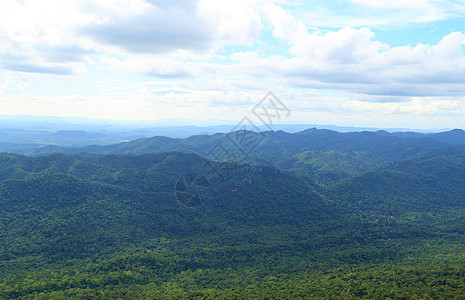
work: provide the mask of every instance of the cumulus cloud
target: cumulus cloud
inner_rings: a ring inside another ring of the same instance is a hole
[[[298,22],[293,22],[291,18],[287,24],[277,22],[281,27],[275,30],[276,36],[288,41],[292,57],[274,56],[267,56],[261,51],[234,52],[229,58],[231,63],[223,64],[201,61],[184,61],[171,58],[138,56],[122,60],[111,58],[105,60],[106,65],[115,70],[163,78],[195,78],[207,76],[213,81],[212,75],[234,79],[247,77],[251,81],[255,81],[259,78],[264,78],[273,85],[282,84],[290,87],[339,90],[355,93],[372,95],[411,96],[441,96],[462,95],[465,91],[465,57],[462,49],[465,44],[465,34],[458,32],[451,33],[434,45],[419,44],[415,46],[392,47],[376,40],[373,32],[367,28],[345,28],[332,32],[320,32],[294,31],[288,28],[301,28]],[[395,103],[399,97],[386,97]],[[287,29],[296,35],[286,34]],[[366,102],[374,98],[366,97]],[[286,13],[278,18],[286,17]]]
[[[80,73],[84,67],[81,63],[84,57],[92,52],[91,46],[85,39],[74,36],[70,31],[75,25],[87,22],[88,16],[75,12],[76,1],[59,1],[55,0],[35,1],[29,0],[23,1],[5,0],[0,3],[0,64],[7,70],[38,73],[67,74]]]
[[[196,2],[188,1],[186,6],[167,5],[166,1],[151,1],[151,3],[139,1],[140,9],[134,8],[126,11],[124,5],[111,9],[107,7],[96,7],[98,3],[90,7],[90,10],[95,12],[98,22],[89,24],[79,30],[81,34],[88,36],[99,43],[117,46],[135,52],[156,53],[163,53],[179,49],[184,49],[204,51],[211,47],[213,30],[206,21],[198,16]]]
[[[255,11],[257,4],[243,0],[234,2],[202,0],[175,1],[157,0],[121,0],[107,1],[87,0],[83,1],[73,0],[66,1],[50,0],[39,1],[31,0],[20,1],[12,0],[0,1],[0,62],[4,69],[28,72],[63,74],[79,73],[84,68],[76,63],[85,63],[89,56],[110,53],[131,56],[139,53],[155,55],[164,54],[201,55],[206,53],[210,54],[224,45],[235,45],[250,44],[259,35],[261,28],[261,19]]]
[[[5,97],[16,96],[8,99],[9,110],[29,112],[31,101],[43,101],[43,109],[65,110],[57,98],[45,97],[43,83],[54,89],[58,77],[63,88],[84,86],[80,93],[62,92],[75,109],[66,109],[66,115],[89,109],[94,100],[99,108],[116,103],[111,112],[124,115],[126,105],[133,105],[131,116],[150,116],[150,109],[164,105],[172,108],[177,106],[202,108],[247,106],[269,90],[280,93],[302,111],[365,112],[385,111],[395,114],[418,112],[428,114],[458,110],[465,90],[465,32],[453,29],[434,41],[394,46],[376,36],[378,25],[382,24],[388,28],[394,25],[397,30],[406,24],[444,19],[465,11],[465,6],[455,1],[399,0],[384,1],[352,0],[338,2],[342,8],[329,7],[336,2],[245,0],[228,1],[216,0],[118,0],[109,1],[87,0],[5,0],[0,2],[0,92]],[[336,93],[338,97],[326,96],[318,90],[329,94]],[[100,111],[94,109],[89,115],[95,116]],[[16,82],[28,82],[23,88]],[[139,86],[140,81],[152,83]],[[426,108],[421,110],[422,98]],[[86,93],[94,96],[83,99]],[[17,81],[18,73],[24,78]],[[438,103],[443,97],[449,100]]]
[[[226,44],[231,45],[249,44],[259,35],[261,28],[261,17],[254,11],[258,6],[257,1],[223,1],[201,0],[175,1],[158,0],[129,2],[125,0],[118,0],[111,4],[97,2],[87,3],[86,12],[93,14],[95,21],[79,29],[80,33],[91,38],[97,43],[116,46],[131,52],[156,54],[173,52],[179,50],[185,50],[200,53],[213,51]]]
[[[312,88],[335,89],[375,95],[397,95],[426,96],[459,95],[465,93],[465,54],[463,50],[465,43],[465,34],[461,32],[454,32],[444,37],[436,45],[419,44],[412,46],[391,47],[376,40],[374,32],[367,27],[357,28],[346,27],[336,31],[309,31],[302,22],[297,20],[282,8],[274,5],[268,5],[266,10],[268,19],[273,27],[273,33],[276,37],[289,42],[292,58],[258,59],[251,64],[257,67],[262,67],[287,79],[289,84],[294,86]]]

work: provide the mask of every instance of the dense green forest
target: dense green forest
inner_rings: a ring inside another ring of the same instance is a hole
[[[238,148],[227,134],[204,135],[181,139],[157,137],[113,145],[78,148],[43,147],[26,156],[10,153],[0,154],[0,298],[45,299],[80,298],[85,299],[140,298],[289,299],[324,297],[332,299],[369,298],[414,299],[465,298],[465,151],[456,131],[431,136],[380,132],[342,133],[326,130],[311,129],[292,134],[281,131],[249,134],[261,142],[248,151]],[[230,155],[218,159],[211,152],[220,144]]]

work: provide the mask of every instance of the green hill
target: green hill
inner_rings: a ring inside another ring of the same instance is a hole
[[[298,133],[269,132],[263,142],[247,155],[230,162],[206,160],[211,147],[223,142],[232,152],[234,146],[226,135],[196,136],[185,139],[156,138],[114,145],[89,153],[57,154],[30,157],[16,154],[0,154],[0,298],[46,299],[79,298],[221,298],[308,298],[321,297],[335,299],[358,298],[454,298],[463,294],[465,251],[465,156],[460,150],[427,138],[406,138],[365,132],[345,134],[321,130],[310,130]],[[104,149],[110,153],[99,154]]]
[[[160,153],[174,151],[186,153],[195,153],[209,160],[219,160],[230,158],[244,162],[263,165],[273,165],[310,179],[321,185],[326,185],[345,178],[371,170],[386,166],[390,163],[405,160],[454,154],[464,153],[462,148],[455,148],[439,137],[452,135],[454,132],[434,135],[422,135],[414,136],[410,135],[390,134],[383,132],[359,132],[341,133],[329,130],[310,129],[295,133],[287,133],[283,131],[249,132],[232,132],[227,134],[203,135],[197,135],[182,139],[175,139],[159,136],[106,146],[90,146],[79,148],[67,148],[52,146],[48,146],[24,152],[29,155],[41,155],[59,152],[71,154],[83,153],[94,154],[125,154]],[[441,142],[431,138],[436,136]]]

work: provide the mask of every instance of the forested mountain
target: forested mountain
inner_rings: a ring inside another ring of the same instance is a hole
[[[385,168],[365,173],[340,182],[327,189],[331,191],[333,198],[364,210],[372,212],[376,211],[391,215],[402,213],[423,212],[438,212],[444,209],[465,209],[465,155],[442,156],[423,160],[404,161],[392,164]]]
[[[383,151],[387,154],[391,151],[399,150],[394,147],[400,148],[415,145],[428,149],[445,148],[445,144],[465,145],[465,140],[456,139],[452,137],[465,135],[462,130],[455,130],[448,132],[427,135],[418,133],[404,134],[400,133],[374,132],[356,132],[342,133],[330,130],[312,128],[294,133],[288,133],[283,131],[245,132],[239,135],[260,140],[256,155],[263,153],[273,156],[286,154],[291,155],[310,150],[321,150],[356,151],[361,149],[369,151]],[[160,152],[186,150],[201,154],[205,154],[219,142],[235,151],[240,151],[232,147],[231,140],[236,139],[236,132],[226,133],[219,133],[212,135],[196,135],[186,138],[169,138],[161,136],[140,139],[122,143],[104,146],[91,146],[76,148],[57,147],[51,146],[33,150],[29,153],[21,153],[23,154],[38,155],[49,154],[57,152],[64,153],[122,154],[137,154],[149,152]],[[392,149],[380,149],[386,146],[392,147]],[[279,147],[271,152],[270,147]]]
[[[312,227],[315,232],[322,230],[315,227],[315,222],[328,222],[335,219],[337,212],[331,209],[327,200],[317,193],[303,180],[273,168],[267,167],[238,166],[225,181],[212,180],[210,195],[198,210],[185,208],[173,197],[176,183],[180,176],[196,171],[208,174],[208,170],[203,160],[195,154],[164,153],[133,156],[72,157],[59,154],[45,157],[30,158],[9,154],[1,155],[1,187],[0,192],[3,244],[1,255],[5,263],[30,255],[39,261],[49,264],[74,258],[89,259],[95,254],[101,255],[126,249],[142,249],[151,245],[149,241],[166,238],[186,245],[208,237],[209,245],[265,244],[277,238],[284,242],[288,233],[298,230],[299,224]]]
[[[465,149],[459,140],[454,144],[449,136],[461,135],[461,130],[429,135],[410,133],[364,132],[358,132],[340,133],[335,131],[318,129],[314,128],[295,133],[289,133],[282,131],[251,132],[249,131],[210,135],[200,135],[182,139],[175,139],[159,136],[106,146],[90,146],[79,148],[65,148],[53,146],[49,146],[29,151],[18,151],[30,155],[41,155],[59,152],[71,154],[83,153],[98,154],[126,154],[159,153],[170,151],[176,151],[188,153],[195,153],[209,159],[216,160],[215,149],[219,144],[229,153],[228,157],[240,161],[275,166],[312,179],[318,183],[325,185],[364,172],[385,166],[390,163],[410,159],[415,159],[445,155],[465,153]]]
[[[113,145],[63,149],[43,147],[42,152],[62,150],[67,153],[29,156],[7,153],[0,154],[0,298],[209,298],[376,298],[426,298],[455,297],[463,294],[465,263],[465,154],[461,148],[448,140],[439,141],[431,137],[374,132],[342,133],[326,130],[311,129],[291,134],[282,131],[246,134],[262,141],[246,153],[227,134],[197,136],[181,139],[157,137]],[[215,161],[210,153],[219,144],[235,155]]]

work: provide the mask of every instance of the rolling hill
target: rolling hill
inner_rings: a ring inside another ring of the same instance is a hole
[[[8,153],[0,154],[0,298],[194,298],[301,297],[353,298],[361,297],[390,298],[408,295],[427,297],[459,296],[464,283],[465,238],[465,155],[460,148],[430,138],[371,132],[347,133],[311,129],[299,133],[267,132],[260,144],[244,155],[226,134],[195,136],[184,139],[157,137],[113,145],[66,149],[65,153],[31,156]],[[235,156],[210,161],[212,151],[218,144]],[[253,138],[264,137],[260,133],[251,133]]]

